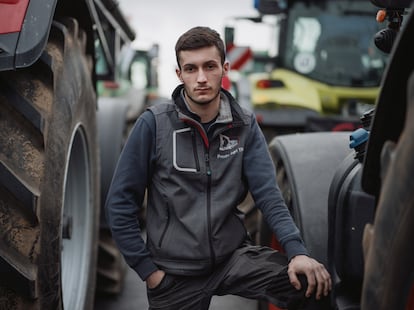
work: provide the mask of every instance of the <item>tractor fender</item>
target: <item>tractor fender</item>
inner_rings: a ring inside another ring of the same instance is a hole
[[[412,121],[408,121],[414,114],[414,93],[411,89],[411,96],[404,130],[397,144],[387,140],[382,151],[382,171],[383,176],[381,193],[379,197],[373,228],[372,236],[366,244],[365,267],[362,300],[362,309],[413,309],[414,301],[414,270],[413,266],[414,252],[412,245],[412,240],[414,233],[414,199],[412,178],[414,171],[414,163],[413,156],[414,148],[413,137],[414,127]],[[414,85],[414,74],[412,76],[410,86]]]
[[[54,15],[57,0],[45,0],[41,1],[31,1],[29,2],[20,32],[16,32],[2,35],[3,41],[1,48],[7,53],[2,58],[0,67],[0,71],[26,67],[31,65],[39,58],[47,43]],[[11,5],[20,5],[18,3]]]

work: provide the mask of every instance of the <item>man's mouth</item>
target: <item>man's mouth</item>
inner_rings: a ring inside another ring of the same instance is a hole
[[[210,90],[210,88],[206,87],[202,88],[196,88],[195,91],[200,92],[205,92]]]

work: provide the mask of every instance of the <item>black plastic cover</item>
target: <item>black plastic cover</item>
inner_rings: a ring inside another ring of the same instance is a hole
[[[19,33],[18,32],[14,33],[0,34],[0,71],[6,70],[10,69],[14,67],[14,55],[16,48]]]
[[[371,0],[372,3],[377,6],[381,8],[407,8],[411,6],[412,0]]]

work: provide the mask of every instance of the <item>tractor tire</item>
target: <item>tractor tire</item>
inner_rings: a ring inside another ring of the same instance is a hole
[[[326,133],[310,133],[278,136],[271,141],[269,147],[276,170],[277,176],[277,181],[283,197],[293,219],[300,231],[306,246],[312,257],[327,266],[328,220],[328,204],[329,186],[337,167],[351,151],[348,146],[349,138],[349,132],[328,132]],[[261,216],[258,226],[259,235],[258,240],[261,245],[268,246],[280,251],[284,251],[267,224]],[[259,310],[280,309],[265,302],[259,302]]]
[[[128,130],[127,113],[129,105],[127,101],[119,98],[105,97],[101,97],[98,101],[98,112],[97,116],[99,141],[101,156],[101,160],[100,164],[101,170],[101,207],[100,226],[98,256],[97,279],[97,285],[96,290],[99,295],[104,295],[108,294],[115,295],[119,294],[122,290],[127,266],[112,237],[111,232],[106,220],[105,213],[105,203],[107,195],[118,160],[128,134]]]
[[[288,208],[294,220],[300,231],[311,256],[326,265],[327,261],[327,221],[329,186],[337,167],[350,152],[349,145],[349,132],[328,132],[326,133],[310,133],[279,136],[273,139],[269,146],[276,170],[278,185]],[[274,245],[273,234],[263,219],[259,224],[260,240],[261,245]]]
[[[78,26],[77,20],[66,19],[59,22],[53,22],[48,42],[42,55],[36,63],[24,69],[0,73],[0,309],[93,309],[96,270],[97,242],[99,223],[99,155],[96,127],[96,97],[92,81],[92,58],[86,54],[86,35]]]

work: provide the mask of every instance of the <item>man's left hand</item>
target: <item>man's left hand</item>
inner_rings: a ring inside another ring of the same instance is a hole
[[[322,294],[327,297],[332,286],[331,278],[329,274],[324,265],[320,263],[314,259],[305,255],[299,255],[292,258],[288,266],[288,273],[290,280],[291,284],[297,289],[301,289],[301,285],[299,280],[297,277],[298,274],[302,274],[306,275],[307,279],[308,285],[306,292],[306,297],[310,297],[312,293],[316,290],[316,299],[319,300],[322,296]]]

